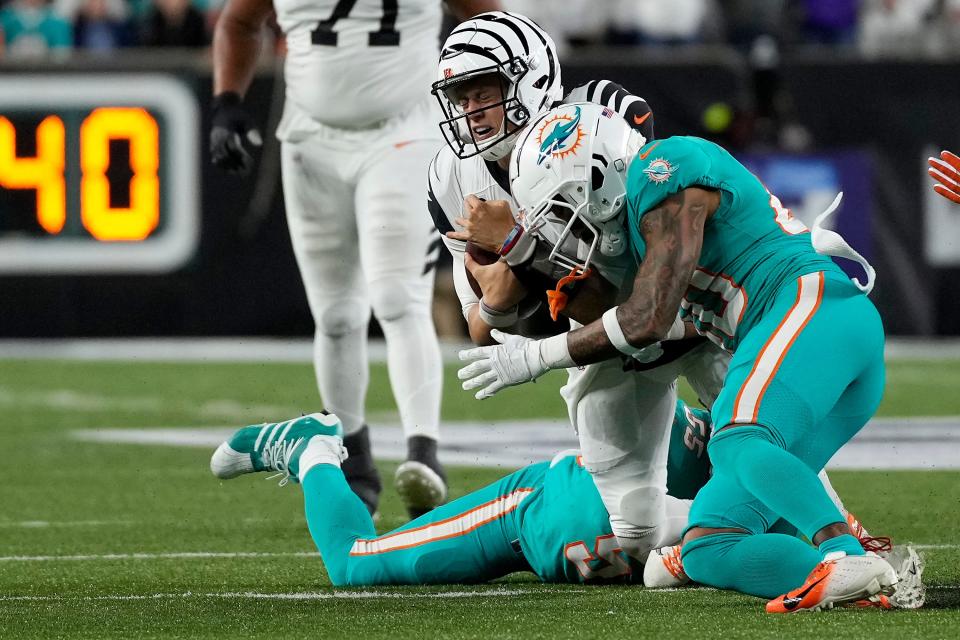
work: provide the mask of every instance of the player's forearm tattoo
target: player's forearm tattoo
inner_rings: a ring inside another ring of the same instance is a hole
[[[618,319],[625,336],[630,344],[640,347],[656,342],[667,332],[676,315],[701,251],[704,225],[710,208],[709,192],[696,188],[684,190],[666,199],[661,205],[644,215],[641,225],[641,232],[646,245],[646,254],[636,277],[630,297],[618,307]],[[594,362],[619,355],[608,339],[601,322],[595,322],[568,335],[568,345],[572,358],[579,364]]]

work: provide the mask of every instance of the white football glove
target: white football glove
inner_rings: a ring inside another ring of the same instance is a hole
[[[509,334],[493,329],[490,336],[500,344],[459,351],[460,361],[474,361],[458,370],[458,378],[463,380],[462,389],[467,390],[482,388],[474,396],[480,400],[491,397],[503,388],[535,380],[549,370],[540,353],[540,341],[514,334]]]

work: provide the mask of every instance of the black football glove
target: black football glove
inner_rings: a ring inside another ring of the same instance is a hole
[[[216,166],[231,173],[248,174],[253,164],[253,157],[245,147],[245,142],[253,147],[261,147],[262,138],[251,117],[243,107],[241,97],[236,92],[224,92],[213,98],[212,105],[212,126],[210,136],[210,147],[212,163]]]

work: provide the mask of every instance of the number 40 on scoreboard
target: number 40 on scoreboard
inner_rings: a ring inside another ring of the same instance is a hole
[[[198,229],[198,117],[195,97],[183,84],[168,76],[149,74],[123,74],[115,75],[11,75],[0,79],[0,273],[133,273],[170,271],[183,265],[195,251]]]

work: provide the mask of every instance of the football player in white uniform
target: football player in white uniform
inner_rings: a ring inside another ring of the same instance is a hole
[[[408,445],[408,461],[397,470],[396,487],[414,516],[446,500],[444,473],[436,455],[442,375],[440,354],[431,316],[433,270],[440,244],[422,212],[426,169],[441,142],[436,127],[437,116],[428,93],[437,53],[442,9],[438,0],[229,0],[220,17],[214,35],[214,92],[211,152],[213,163],[228,170],[247,172],[253,162],[247,148],[260,142],[242,103],[259,54],[264,23],[274,9],[287,43],[285,110],[276,136],[282,141],[282,174],[288,226],[316,329],[314,361],[319,389],[325,404],[342,418],[350,458],[343,468],[352,488],[374,513],[381,487],[371,454],[364,408],[368,379],[367,334],[371,308],[385,335],[390,379]],[[448,0],[448,4],[459,19],[500,6],[495,0]]]
[[[499,262],[478,269],[470,262],[485,299],[493,288],[505,287],[516,302],[553,287],[570,268],[560,269],[533,240],[533,233],[518,237],[517,206],[509,191],[507,166],[518,132],[526,123],[561,101],[591,101],[605,106],[635,126],[636,146],[652,135],[653,118],[646,102],[608,81],[591,82],[563,97],[559,62],[551,37],[530,20],[517,14],[498,12],[480,15],[456,27],[443,45],[434,92],[447,116],[441,126],[448,143],[434,159],[429,172],[429,206],[432,217],[454,259],[454,279],[473,340],[480,344],[492,343],[491,331],[513,325],[529,304],[489,306],[474,290],[465,270],[467,240],[504,256]],[[585,467],[591,472],[610,517],[611,526],[625,551],[643,563],[653,549],[678,541],[690,503],[666,495],[667,445],[677,399],[676,377],[685,374],[705,402],[712,402],[721,385],[728,356],[706,342],[698,339],[671,342],[653,363],[629,362],[639,372],[624,376],[625,362],[618,359],[569,371],[569,382],[561,392],[568,406],[569,417],[579,437]],[[631,279],[636,267],[620,247],[580,245],[581,252],[595,249],[597,272],[608,285],[600,287],[600,297]],[[605,309],[580,309],[578,293],[571,293],[566,315],[586,323]],[[552,294],[552,307],[560,312],[565,291]],[[588,278],[578,285],[582,290],[600,282],[600,278]]]

